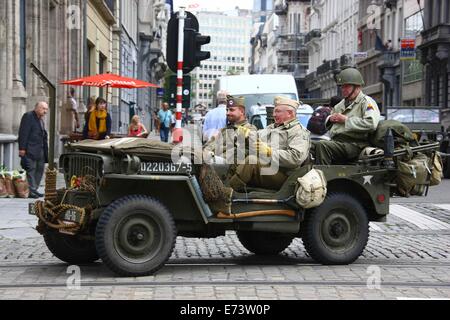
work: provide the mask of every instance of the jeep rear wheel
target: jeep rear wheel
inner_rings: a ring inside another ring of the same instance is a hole
[[[173,218],[169,211],[159,202],[147,196],[127,196],[112,203],[101,216],[97,225],[96,234],[96,247],[102,261],[113,271],[122,276],[144,276],[152,274],[162,268],[171,255],[175,244],[177,234]]]
[[[316,261],[322,264],[329,265],[343,265],[353,263],[362,253],[368,241],[369,231],[369,223],[367,215],[361,204],[355,198],[343,193],[331,193],[327,197],[322,205],[306,214],[305,220],[302,224],[303,243],[308,254]]]
[[[59,259],[69,264],[85,264],[94,262],[99,259],[96,249],[94,241],[81,239],[76,236],[62,234],[56,231],[49,231],[44,234],[44,240],[48,248],[53,255]]]
[[[296,235],[287,235],[279,233],[270,232],[250,231],[237,231],[237,236],[242,245],[248,250],[253,253],[257,255],[276,255],[280,253],[286,249],[292,242]]]

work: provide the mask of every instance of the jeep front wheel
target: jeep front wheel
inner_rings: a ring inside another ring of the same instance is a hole
[[[99,259],[95,246],[94,241],[90,240],[81,239],[77,236],[68,235],[60,233],[57,231],[47,230],[43,237],[47,247],[54,256],[67,263],[72,265],[92,263]]]
[[[253,253],[257,255],[277,255],[286,249],[292,242],[296,235],[287,235],[280,233],[269,232],[255,231],[237,231],[237,236],[242,245],[248,250]]]
[[[361,204],[355,199],[348,194],[340,193],[331,193],[327,197],[322,205],[306,214],[305,220],[302,224],[302,237],[305,248],[309,255],[316,261],[322,264],[329,265],[344,265],[353,263],[362,253],[368,241],[369,231],[369,223],[367,215]]]
[[[177,234],[173,218],[169,211],[159,202],[149,197],[148,196],[127,196],[112,203],[105,211],[100,218],[96,230],[96,247],[102,261],[113,271],[122,276],[144,276],[152,274],[161,268],[171,256],[175,243]]]

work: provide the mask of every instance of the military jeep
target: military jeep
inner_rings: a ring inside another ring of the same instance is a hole
[[[143,276],[152,274],[164,266],[172,253],[177,237],[212,238],[222,236],[229,230],[234,230],[243,246],[255,255],[277,255],[287,248],[295,238],[301,238],[308,253],[316,262],[327,265],[351,264],[361,255],[368,241],[370,221],[384,222],[389,212],[389,199],[395,192],[395,167],[386,164],[383,156],[373,155],[353,164],[336,166],[314,166],[323,171],[327,181],[327,195],[321,206],[311,209],[304,209],[296,203],[295,192],[297,179],[309,171],[313,166],[300,167],[291,174],[280,190],[248,189],[246,193],[234,193],[232,201],[231,214],[213,212],[204,198],[199,182],[199,165],[194,163],[195,153],[180,158],[173,162],[174,147],[168,144],[141,139],[127,138],[107,141],[87,141],[69,145],[69,151],[61,156],[59,167],[65,178],[66,188],[46,193],[46,200],[30,205],[30,214],[35,214],[39,219],[38,231],[42,234],[49,249],[56,257],[70,264],[86,264],[100,259],[114,272],[122,276]],[[434,152],[436,145],[418,147],[413,151]],[[216,170],[220,173],[223,168],[217,165]]]

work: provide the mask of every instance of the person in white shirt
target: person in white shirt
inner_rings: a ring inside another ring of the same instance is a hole
[[[74,88],[70,88],[69,92],[68,101],[69,107],[69,111],[72,115],[73,118],[72,123],[72,131],[76,132],[80,127],[80,124],[78,114],[78,104],[75,98],[75,90]]]
[[[226,108],[227,100],[228,93],[224,91],[219,91],[217,94],[217,102],[218,106],[214,109],[209,111],[206,115],[203,127],[203,139],[205,143],[209,141],[218,134],[221,130],[227,126],[227,112]]]

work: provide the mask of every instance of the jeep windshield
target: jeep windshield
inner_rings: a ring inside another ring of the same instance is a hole
[[[440,124],[440,110],[436,108],[431,109],[429,108],[398,108],[395,107],[387,109],[387,118],[390,120],[396,120],[405,124],[412,123],[425,123]]]

